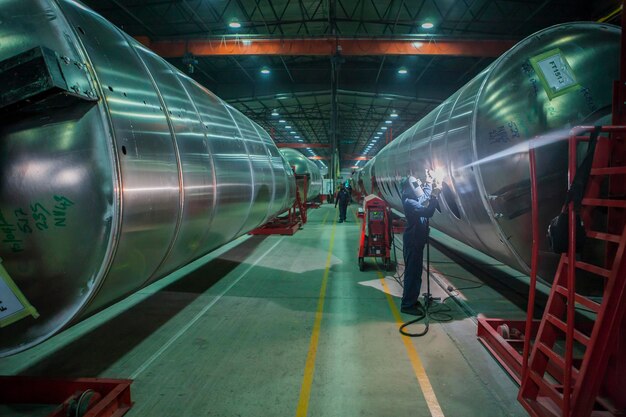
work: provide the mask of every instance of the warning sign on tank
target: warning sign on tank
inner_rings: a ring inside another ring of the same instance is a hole
[[[25,317],[30,316],[37,318],[39,315],[35,308],[31,305],[23,294],[13,281],[2,265],[0,260],[0,327],[5,327]]]
[[[550,100],[554,98],[572,91],[576,90],[580,87],[575,77],[574,73],[560,49],[554,49],[530,59],[530,63],[540,79],[541,83],[545,90]]]

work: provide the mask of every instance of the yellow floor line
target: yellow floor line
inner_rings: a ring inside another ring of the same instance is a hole
[[[443,413],[437,399],[429,379],[424,368],[418,353],[413,344],[411,338],[400,334],[406,349],[415,374],[429,409],[431,416],[436,417],[444,417]],[[399,311],[391,296],[383,274],[379,270],[377,272],[380,279],[391,310],[398,327],[402,325],[403,321]]]
[[[296,417],[306,417],[308,412],[308,408],[311,390],[315,367],[315,362],[318,344],[327,285],[332,257],[332,251],[334,243],[336,227],[336,219],[334,219],[327,259],[318,302],[316,315],[308,353],[305,366],[303,380],[301,388],[300,395],[296,412]]]

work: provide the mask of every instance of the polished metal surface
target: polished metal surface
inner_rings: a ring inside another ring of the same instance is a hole
[[[567,186],[567,138],[571,127],[582,124],[607,123],[610,119],[613,80],[618,78],[620,30],[614,26],[591,23],[570,23],[547,28],[521,41],[425,117],[385,147],[361,170],[364,186],[371,193],[370,178],[375,175],[377,187],[387,201],[398,210],[402,209],[400,198],[400,178],[409,174],[423,177],[425,167],[435,169],[445,174],[441,202],[442,211],[431,219],[432,226],[521,271],[529,272],[531,244],[530,192],[528,156],[529,139],[535,138],[537,161],[540,229],[545,231],[551,218],[558,214],[563,203]],[[547,279],[552,277],[556,256],[549,251],[546,239],[540,239],[540,274]],[[573,75],[578,84],[552,98],[554,82],[568,84],[568,77]],[[546,69],[532,67],[533,60],[554,66]],[[544,88],[539,73],[549,81]],[[558,57],[565,58],[569,67],[559,61]],[[542,62],[542,54],[551,57]]]
[[[17,285],[41,315],[38,319],[27,317],[0,330],[0,356],[16,353],[40,342],[68,326],[254,228],[293,204],[295,189],[294,175],[266,131],[82,4],[67,0],[11,0],[0,3],[0,61],[40,45],[82,64],[99,99],[98,104],[74,108],[50,108],[38,114],[13,119],[0,125],[0,257]]]
[[[319,167],[312,161],[300,152],[294,149],[288,148],[280,148],[279,150],[283,157],[287,160],[288,164],[294,168],[297,175],[306,175],[308,183],[307,195],[304,201],[310,201],[318,197],[322,190],[322,178]],[[303,183],[299,185],[299,189],[302,190],[304,186]]]

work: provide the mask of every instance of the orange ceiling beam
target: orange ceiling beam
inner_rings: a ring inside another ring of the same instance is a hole
[[[279,39],[258,38],[252,39],[222,39],[204,40],[200,39],[184,40],[158,40],[152,41],[144,36],[137,36],[136,39],[164,58],[172,58],[181,57],[188,53],[198,56],[259,55],[289,55],[330,56],[338,53],[344,56],[399,55],[438,55],[488,57],[496,57],[512,47],[516,42],[512,40],[465,40],[461,39],[453,40],[403,40],[370,38],[366,39],[350,38]]]
[[[360,161],[364,161],[372,159],[372,157],[370,156],[349,155],[348,155],[342,155],[342,160]]]
[[[329,160],[332,158],[329,156],[319,156],[315,155],[317,156],[309,156],[308,158],[312,160]]]
[[[277,148],[292,148],[296,149],[309,148],[330,148],[330,144],[312,143],[276,143]]]

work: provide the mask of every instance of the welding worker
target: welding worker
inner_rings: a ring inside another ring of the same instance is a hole
[[[347,208],[349,204],[350,200],[350,194],[343,183],[342,183],[339,191],[336,198],[335,205],[335,209],[339,203],[339,223],[346,221],[346,216]]]
[[[422,188],[420,180],[410,175],[402,180],[402,201],[407,223],[403,238],[403,254],[405,266],[403,292],[401,307],[401,311],[406,314],[417,315],[423,314],[424,310],[418,299],[421,289],[423,266],[423,253],[428,237],[428,219],[432,217],[438,205],[437,197],[440,189],[432,187],[434,182],[431,170],[426,170],[425,183]]]

